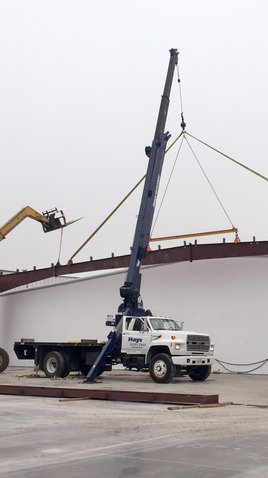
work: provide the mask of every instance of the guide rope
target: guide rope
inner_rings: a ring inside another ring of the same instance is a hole
[[[116,212],[126,201],[133,193],[143,181],[145,179],[146,175],[144,175],[135,185],[130,191],[120,202],[108,215],[102,222],[93,232],[82,244],[73,254],[70,258],[67,263],[67,265],[71,265],[73,263],[73,259],[88,243],[100,230],[107,222]],[[180,138],[183,134],[183,130],[175,139],[171,144],[166,150],[165,155],[167,154]]]
[[[205,142],[201,140],[196,137],[185,131],[184,132],[185,134],[191,137],[197,141],[211,149],[221,155],[226,158],[245,169],[263,179],[266,181],[268,181],[268,177],[267,177],[238,161],[226,154],[212,146]]]
[[[72,260],[86,245],[99,231],[115,213],[125,202],[130,196],[137,188],[142,182],[145,178],[145,174],[136,184],[131,190],[120,202],[102,222],[93,232],[82,244],[75,252],[71,257],[68,262],[67,265],[71,265],[72,264]]]

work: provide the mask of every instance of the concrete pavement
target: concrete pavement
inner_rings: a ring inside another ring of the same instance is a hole
[[[41,478],[89,478],[121,478],[125,477],[142,478],[152,477],[217,478],[263,478],[268,475],[268,377],[256,375],[249,376],[213,374],[206,383],[195,383],[185,379],[176,379],[171,384],[159,386],[150,381],[145,374],[118,372],[104,374],[102,382],[93,387],[125,389],[163,390],[186,393],[219,393],[220,401],[231,401],[238,404],[219,408],[169,410],[167,405],[100,401],[92,400],[66,400],[11,396],[0,396],[0,428],[2,437],[0,451],[0,476],[8,478],[32,478],[37,476]],[[17,383],[62,386],[63,380],[49,380],[40,376],[33,379],[32,369],[10,368],[0,376],[0,383]],[[65,381],[66,386],[89,386],[82,383],[81,377],[74,377]]]

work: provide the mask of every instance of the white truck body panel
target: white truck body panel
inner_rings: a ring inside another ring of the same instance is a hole
[[[181,330],[174,320],[167,317],[131,317],[123,316],[122,333],[122,339],[121,352],[131,355],[145,355],[146,359],[152,347],[167,347],[170,354],[174,365],[187,366],[198,365],[209,365],[213,364],[213,356],[214,348],[211,342],[209,335],[190,331]],[[160,327],[162,323],[164,328],[153,329],[153,323]],[[175,328],[166,329],[169,325]]]

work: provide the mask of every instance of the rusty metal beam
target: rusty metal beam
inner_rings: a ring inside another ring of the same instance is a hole
[[[181,394],[176,393],[156,392],[129,391],[115,390],[107,390],[83,388],[44,387],[38,386],[10,385],[0,385],[0,395],[9,395],[32,396],[44,397],[67,398],[71,398],[107,400],[134,402],[161,403],[176,404],[214,404],[219,403],[219,397],[217,394],[213,395]]]
[[[201,244],[190,244],[183,246],[152,251],[143,259],[142,264],[146,265],[163,264],[189,261],[239,257],[260,256],[268,255],[268,241],[251,241],[253,242],[227,243]],[[17,272],[0,276],[0,293],[14,288],[23,285],[49,278],[92,271],[107,270],[128,267],[130,257],[128,254],[123,256],[112,257],[71,264],[73,265],[58,265],[43,269],[39,269],[23,272]]]

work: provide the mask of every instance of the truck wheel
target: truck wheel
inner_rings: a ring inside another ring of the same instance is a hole
[[[161,353],[163,354],[158,354],[153,357],[150,363],[149,368],[149,372],[152,379],[157,383],[168,383],[174,378],[176,369],[172,362],[171,357],[167,354]]]
[[[65,371],[66,363],[64,356],[61,352],[56,351],[52,351],[48,353],[47,353],[43,361],[43,370],[45,374],[48,378],[58,377],[62,377]]]
[[[9,363],[9,356],[7,352],[4,349],[0,348],[0,373],[1,373],[8,367]]]
[[[62,354],[64,358],[65,363],[65,367],[64,371],[61,375],[61,378],[66,378],[69,374],[71,370],[71,363],[70,358],[68,354],[63,352]]]
[[[189,373],[189,377],[194,381],[205,381],[209,376],[211,372],[211,366],[199,366],[195,368]]]

